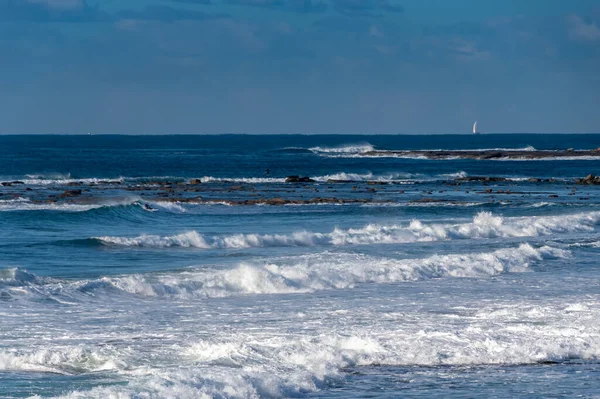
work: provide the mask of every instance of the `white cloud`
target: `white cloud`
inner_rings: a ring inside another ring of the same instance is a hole
[[[582,18],[576,15],[571,15],[568,19],[569,24],[570,28],[569,34],[572,39],[577,40],[595,41],[600,40],[600,28],[596,24],[592,22],[588,23]]]

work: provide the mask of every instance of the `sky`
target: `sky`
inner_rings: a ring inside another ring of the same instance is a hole
[[[227,133],[380,134],[469,133],[475,119],[482,133],[555,132],[600,133],[600,0],[65,0],[0,0],[0,133],[60,133],[180,134]]]

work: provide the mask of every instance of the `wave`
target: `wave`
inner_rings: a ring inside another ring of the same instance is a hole
[[[454,173],[442,174],[430,176],[423,174],[418,174],[402,172],[395,172],[379,175],[369,172],[363,173],[341,172],[326,175],[316,176],[312,176],[311,179],[317,182],[325,183],[332,180],[342,181],[363,182],[372,181],[396,183],[408,183],[434,181],[448,179],[464,178],[469,175],[463,171],[459,171]],[[286,178],[266,177],[223,177],[205,176],[201,178],[202,183],[213,183],[230,182],[252,184],[285,183]]]
[[[300,397],[344,383],[348,373],[367,367],[401,367],[407,383],[425,371],[420,367],[428,367],[427,376],[448,376],[448,366],[518,365],[579,360],[598,360],[600,356],[600,342],[598,338],[598,307],[591,300],[561,305],[542,303],[481,304],[464,322],[433,319],[425,312],[417,319],[406,322],[407,312],[380,313],[364,322],[352,324],[348,322],[353,314],[369,317],[360,311],[351,313],[346,309],[328,311],[318,319],[308,311],[290,315],[291,324],[282,331],[273,327],[259,330],[239,328],[222,330],[216,333],[186,334],[184,343],[174,345],[151,345],[143,351],[130,350],[130,343],[118,353],[111,347],[107,350],[80,348],[80,353],[107,361],[107,369],[117,372],[120,383],[60,393],[60,399],[153,397],[242,399]],[[83,365],[91,371],[96,370],[96,365],[81,360],[77,347],[63,347],[22,351],[17,355],[39,367],[45,367],[45,358],[51,368],[61,370],[71,364]],[[293,325],[306,319],[311,322],[309,335],[303,328],[295,329]],[[29,361],[39,353],[44,355]]]
[[[335,174],[312,177],[312,179],[318,182],[327,182],[331,180],[359,182],[376,181],[380,182],[409,183],[415,182],[417,178],[427,179],[426,175],[406,173],[391,173],[383,175],[375,175],[371,172],[363,173],[352,173],[340,172]]]
[[[294,153],[298,154],[302,154],[303,153],[308,154],[312,153],[312,151],[306,148],[302,147],[286,147],[275,150],[275,152],[290,153],[294,154]]]
[[[534,237],[562,233],[593,231],[600,221],[600,212],[593,212],[556,216],[513,217],[507,218],[487,212],[479,212],[471,222],[454,224],[428,223],[414,220],[407,224],[391,225],[369,224],[363,227],[354,229],[336,229],[327,233],[303,231],[290,234],[239,234],[227,236],[206,236],[196,231],[191,231],[170,236],[146,235],[135,237],[102,236],[92,238],[108,245],[132,247],[162,248],[175,247],[207,249],[240,249],[260,247],[336,245],[392,244],[461,239]]]
[[[19,181],[26,185],[40,186],[77,184],[88,185],[118,185],[126,183],[136,183],[141,184],[145,183],[166,182],[182,182],[187,179],[177,176],[157,176],[127,177],[123,176],[117,177],[96,177],[78,178],[72,177],[70,173],[62,174],[30,174],[22,176],[13,176],[0,178],[1,181]]]
[[[27,185],[66,185],[72,183],[80,183],[89,185],[94,184],[119,184],[124,182],[125,178],[122,177],[118,178],[79,178],[81,179],[72,178],[70,174],[46,174],[42,175],[26,175],[26,178],[22,179],[23,183]]]
[[[125,363],[119,359],[120,356],[114,348],[106,347],[99,348],[97,347],[82,346],[69,346],[57,347],[50,349],[40,349],[33,351],[14,350],[8,349],[0,350],[0,371],[22,371],[42,373],[51,373],[67,375],[73,375],[88,372],[95,372],[112,370],[125,368]]]
[[[256,177],[239,177],[225,178],[209,176],[205,176],[200,179],[203,183],[238,182],[238,183],[255,184],[281,183],[285,183],[286,178],[278,178]]]
[[[115,207],[119,207],[133,205],[138,205],[139,201],[134,199],[130,200],[115,201],[102,203],[88,204],[66,203],[49,203],[33,202],[26,198],[17,198],[10,200],[0,200],[0,211],[52,211],[75,212],[84,212],[97,209]]]
[[[325,183],[333,180],[359,182],[373,181],[402,184],[422,183],[465,178],[469,176],[464,170],[451,173],[435,174],[410,173],[406,172],[392,172],[381,174],[376,174],[369,172],[362,173],[341,171],[333,174],[312,176],[309,178],[320,183]],[[117,184],[123,187],[140,186],[159,186],[163,183],[174,182],[182,183],[191,180],[181,177],[158,176],[156,177],[121,177],[117,179],[107,179],[95,177],[82,179],[64,179],[60,180],[36,179],[27,179],[19,180],[28,185],[66,185],[73,183],[84,185],[95,185],[102,184],[106,185]],[[254,184],[282,184],[286,182],[286,177],[276,177],[256,176],[244,177],[238,176],[222,177],[206,175],[198,179],[203,183],[231,183]],[[527,181],[530,177],[505,177],[509,181]],[[413,158],[424,158],[420,156],[402,155],[393,154],[393,156]],[[568,181],[569,179],[563,178],[554,180],[563,181]]]
[[[5,211],[52,211],[75,212],[83,212],[113,205],[99,204],[84,204],[62,203],[44,203],[32,202],[26,198],[18,198],[10,200],[0,200],[0,212]],[[119,206],[124,204],[116,204]]]
[[[34,285],[40,285],[45,283],[50,280],[45,278],[41,277],[18,268],[13,268],[9,269],[0,269],[0,286],[24,286],[33,284]]]
[[[566,308],[553,306],[529,306],[518,304],[508,309],[505,316],[495,314],[491,308],[484,308],[476,316],[477,320],[463,325],[439,323],[419,329],[408,326],[400,319],[393,328],[378,320],[366,326],[355,326],[344,332],[344,322],[327,330],[317,327],[314,334],[287,332],[279,334],[253,334],[245,331],[225,332],[216,336],[206,335],[190,339],[183,345],[169,347],[169,359],[176,359],[178,367],[137,367],[127,383],[103,386],[61,394],[60,399],[152,397],[244,399],[293,397],[304,397],[312,392],[329,389],[342,383],[346,377],[344,372],[363,367],[382,366],[395,367],[434,366],[517,365],[567,361],[575,359],[597,360],[600,355],[600,346],[597,339],[597,323],[591,322],[577,323],[577,327],[568,327],[570,323],[577,321]],[[513,320],[537,313],[552,314],[557,321],[546,323],[515,325]],[[411,371],[402,370],[406,383],[413,382],[412,378],[423,373],[422,368]],[[591,311],[590,318],[599,314],[585,303],[573,304],[573,309]],[[343,313],[331,315],[343,320],[347,316]],[[448,369],[444,368],[438,372],[447,377]],[[429,369],[428,374],[439,375],[435,369]],[[385,315],[382,319],[391,319],[393,315]]]
[[[361,254],[324,252],[292,257],[275,258],[262,264],[242,263],[229,270],[192,269],[176,273],[133,275],[67,282],[63,280],[39,278],[24,271],[11,269],[14,275],[26,273],[27,279],[10,278],[5,286],[10,292],[11,287],[35,287],[34,294],[44,293],[53,298],[64,296],[75,298],[92,293],[111,292],[152,297],[222,297],[253,294],[279,294],[302,293],[335,289],[350,289],[361,283],[387,284],[447,277],[463,278],[488,277],[510,272],[526,272],[532,263],[545,259],[569,256],[569,251],[547,246],[536,248],[528,244],[522,244],[516,248],[505,248],[485,253],[438,255],[414,259],[399,259],[369,256]]]
[[[341,154],[362,153],[375,150],[374,146],[368,143],[361,143],[363,144],[346,145],[335,147],[322,147],[318,146],[309,148],[308,150],[316,154]]]
[[[183,213],[188,210],[181,204],[174,202],[156,201],[142,200],[137,197],[115,200],[107,200],[96,203],[87,203],[83,204],[77,203],[32,202],[30,199],[20,197],[15,199],[5,200],[0,200],[0,212],[21,211],[45,211],[68,212],[82,212],[131,207],[136,209],[149,210],[160,210],[172,213]],[[145,204],[151,205],[149,209]]]
[[[362,284],[400,284],[410,281],[444,278],[476,278],[463,283],[478,284],[482,279],[507,273],[527,273],[536,264],[549,259],[568,256],[569,252],[545,246],[523,245],[478,253],[438,255],[415,259],[395,259],[353,254],[327,253],[272,259],[263,264],[241,264],[229,270],[192,269],[178,272],[56,282],[47,291],[71,291],[95,301],[106,300],[106,317],[114,304],[120,310],[118,321],[129,328],[92,329],[85,325],[61,340],[44,340],[35,335],[35,344],[16,349],[0,349],[0,370],[70,374],[101,372],[120,384],[60,393],[62,398],[149,397],[213,397],[224,398],[295,397],[331,387],[332,380],[343,382],[346,370],[363,367],[378,367],[514,365],[600,358],[600,342],[598,334],[599,309],[594,298],[574,298],[566,303],[563,297],[496,297],[491,302],[465,297],[442,308],[451,312],[443,317],[430,311],[437,308],[399,301],[390,307],[377,300],[371,302],[361,294],[353,301],[332,307],[328,301],[313,308],[292,306],[295,297],[267,309],[282,313],[266,314],[286,322],[270,324],[265,330],[254,313],[246,313],[233,328],[218,328],[238,315],[230,312],[214,318],[214,303],[204,298],[245,295],[302,294],[322,290],[350,289]],[[140,303],[162,316],[172,308],[174,317],[185,320],[185,326],[165,329],[157,325],[156,318],[138,317]],[[433,306],[448,299],[432,291]],[[97,313],[98,303],[94,303],[88,309]],[[75,313],[96,319],[96,314]],[[393,286],[390,290],[403,291],[402,287]]]
[[[367,142],[363,144],[351,145],[347,145],[336,147],[314,147],[307,149],[315,154],[322,156],[336,158],[370,157],[370,155],[364,154],[375,150],[375,147]],[[398,149],[394,150],[377,150],[378,152],[377,157],[388,157],[381,154],[390,151],[389,157],[399,158],[422,159],[427,159],[426,157],[417,155],[400,155],[395,153],[399,151],[446,151],[450,149],[438,149],[406,150],[408,149],[401,150]],[[493,148],[471,149],[462,149],[450,150],[453,151],[514,151],[539,151],[532,146],[526,146],[521,148]]]

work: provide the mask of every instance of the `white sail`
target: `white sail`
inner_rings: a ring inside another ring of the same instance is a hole
[[[474,134],[478,133],[477,130],[477,121],[475,121],[475,123],[473,125],[473,132]]]

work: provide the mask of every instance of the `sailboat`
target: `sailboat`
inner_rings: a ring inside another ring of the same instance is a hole
[[[479,132],[477,130],[477,121],[475,121],[473,125],[473,130],[472,128],[473,134],[479,134]]]

